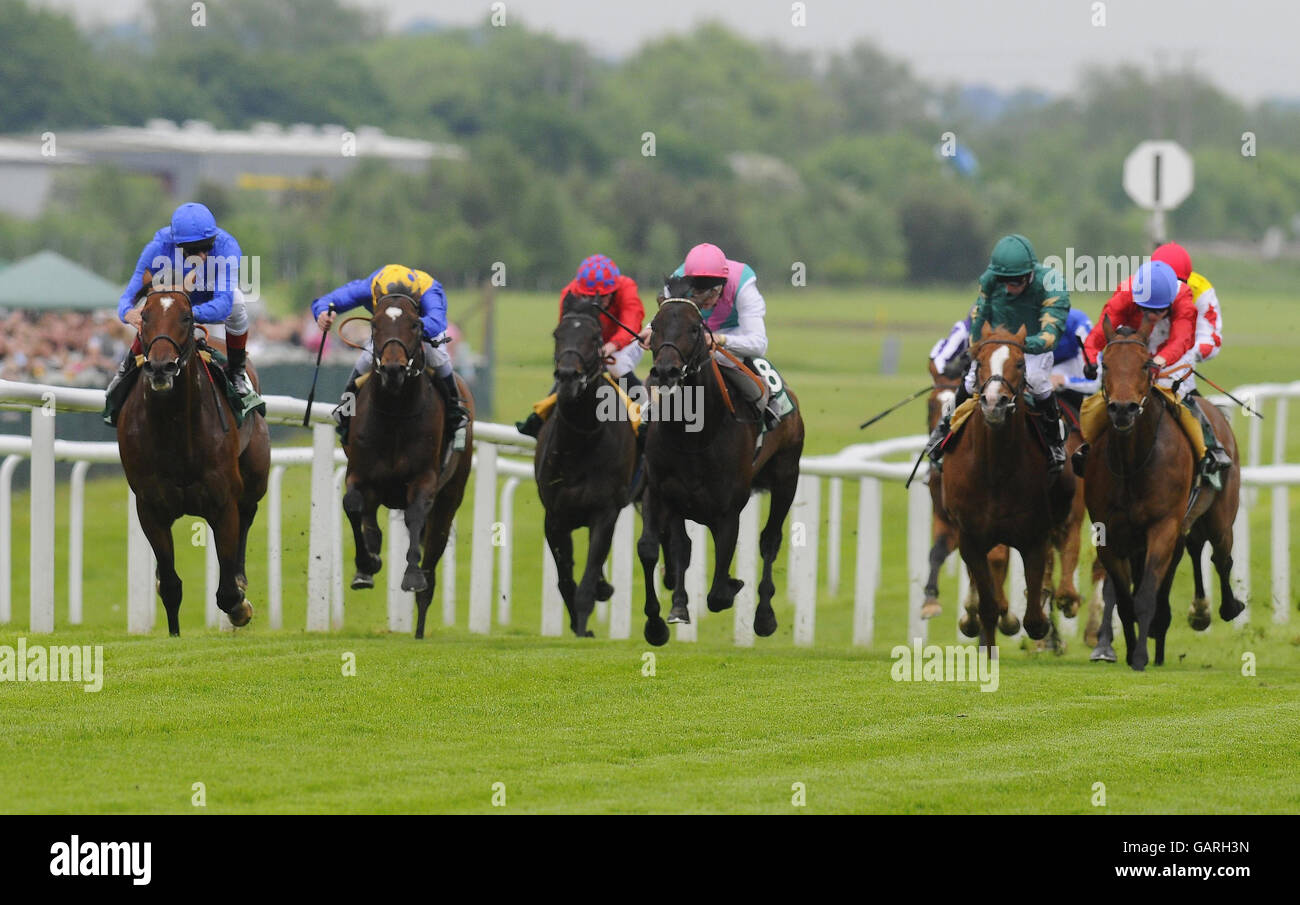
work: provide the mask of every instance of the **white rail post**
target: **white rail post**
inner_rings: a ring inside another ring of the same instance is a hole
[[[90,465],[89,461],[76,461],[71,472],[69,502],[68,616],[70,625],[81,625],[83,620],[84,527],[84,498],[85,478]]]
[[[277,465],[271,468],[268,480],[267,503],[267,533],[268,537],[267,564],[268,617],[270,628],[281,629],[283,624],[282,595],[282,554],[281,539],[282,517],[282,502],[281,498],[282,482],[285,466]]]
[[[609,638],[617,640],[630,638],[630,628],[633,574],[633,551],[634,545],[633,530],[634,508],[629,504],[620,512],[615,527],[613,539],[612,570],[612,581],[614,593],[610,601]]]
[[[743,581],[744,585],[735,598],[734,608],[733,635],[736,646],[751,647],[756,642],[753,628],[757,597],[759,515],[760,497],[752,493],[741,514],[736,556],[736,577]]]
[[[827,592],[831,597],[839,593],[841,568],[841,549],[843,478],[831,477],[828,482],[827,569]]]
[[[313,424],[313,456],[311,470],[310,538],[307,583],[307,608],[306,631],[326,632],[330,627],[330,584],[333,550],[331,524],[335,499],[332,480],[334,441],[335,436],[333,426],[327,423]]]
[[[1021,631],[1011,637],[1020,638],[1024,636],[1023,622],[1027,611],[1026,583],[1023,560],[1019,552],[1013,547],[1008,547],[1008,594],[1009,612],[1015,615],[1021,622]]]
[[[923,644],[928,636],[927,620],[921,619],[921,608],[924,602],[924,589],[928,574],[928,543],[930,534],[931,502],[928,486],[917,479],[908,489],[907,553],[908,583],[908,641],[919,638]]]
[[[791,512],[791,531],[790,584],[794,605],[793,641],[798,646],[810,646],[814,643],[818,556],[818,541],[820,530],[820,502],[821,480],[817,475],[804,474],[799,477],[795,500]]]
[[[199,520],[189,524],[191,533],[195,524],[201,524],[204,532],[205,544],[205,596],[204,607],[206,628],[219,628],[221,614],[216,602],[216,594],[219,583],[219,564],[216,552],[215,534],[210,525]]]
[[[54,629],[54,590],[55,512],[54,508],[55,476],[54,444],[55,436],[55,412],[51,399],[47,404],[31,409],[30,520],[30,632],[34,634],[52,633]]]
[[[17,466],[22,460],[21,456],[13,454],[6,457],[0,467],[0,624],[8,624],[12,618],[12,477]]]
[[[853,645],[868,647],[874,643],[875,602],[881,560],[880,556],[881,538],[881,483],[879,478],[867,478],[859,479],[859,499],[857,525],[857,569],[855,579],[855,591]]]
[[[132,491],[128,491],[127,505],[128,525],[127,557],[128,561],[128,632],[138,634],[151,632],[153,628],[156,610],[155,595],[155,564],[152,550],[141,528],[136,507],[136,497]]]
[[[1246,500],[1246,489],[1243,485],[1241,496],[1233,527],[1233,563],[1230,576],[1230,581],[1234,594],[1246,606],[1234,621],[1234,627],[1240,629],[1249,624],[1251,580],[1250,573],[1250,515]]]
[[[691,560],[687,567],[684,578],[684,585],[688,598],[688,608],[691,620],[690,624],[678,624],[677,639],[683,641],[694,642],[698,640],[698,627],[707,611],[706,596],[706,587],[708,570],[708,538],[707,529],[701,524],[686,519],[686,529],[691,545]]]
[[[542,591],[541,634],[548,637],[557,637],[562,634],[563,616],[565,608],[557,586],[558,578],[558,570],[546,539],[543,536],[543,566]]]
[[[468,625],[471,633],[486,634],[490,632],[492,608],[493,554],[495,549],[491,542],[495,518],[497,449],[493,443],[478,442],[475,461],[474,514],[471,551],[470,606]]]
[[[409,534],[405,521],[404,510],[388,510],[387,549],[387,600],[388,628],[391,633],[413,633],[413,608],[415,604],[413,592],[402,591],[401,586],[406,567],[406,556],[409,543]]]
[[[330,545],[334,552],[331,558],[330,581],[330,622],[332,629],[342,629],[344,617],[344,576],[349,564],[344,555],[344,516],[342,505],[346,475],[346,466],[340,466],[334,470],[332,481],[333,493],[332,513],[329,522],[331,528]]]
[[[453,519],[444,553],[440,559],[435,574],[443,588],[443,621],[445,626],[454,626],[456,614],[456,580],[457,570],[456,561],[457,521]]]
[[[1273,619],[1274,624],[1287,624],[1290,617],[1289,494],[1288,484],[1280,483],[1273,487],[1271,494],[1272,506],[1272,519],[1271,584]],[[1280,395],[1277,401],[1273,459],[1276,465],[1285,464],[1288,398]]]
[[[511,617],[513,508],[514,494],[521,480],[516,477],[509,477],[504,483],[501,493],[499,507],[499,517],[502,525],[501,544],[497,553],[497,625],[509,625]]]

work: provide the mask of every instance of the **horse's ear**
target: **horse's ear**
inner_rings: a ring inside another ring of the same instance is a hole
[[[1139,329],[1138,336],[1143,342],[1147,341],[1155,325],[1161,319],[1158,314],[1147,313],[1144,316],[1142,324]]]
[[[1115,331],[1108,314],[1104,314],[1102,319],[1103,335],[1108,343],[1114,339]]]
[[[994,332],[989,322],[986,319],[981,326],[980,336],[981,340],[986,339]]]
[[[152,281],[152,275],[150,271],[146,270],[143,275],[141,283],[137,289],[134,296],[133,302],[136,303],[149,292]]]
[[[1016,332],[1015,337],[1019,342],[1023,343],[1027,335],[1027,325],[1022,324],[1018,331]]]

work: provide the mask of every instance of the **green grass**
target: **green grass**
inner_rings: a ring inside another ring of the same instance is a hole
[[[971,685],[893,683],[889,650],[906,638],[905,501],[900,488],[885,488],[883,580],[877,600],[876,644],[868,651],[851,648],[855,486],[846,483],[841,589],[819,593],[814,649],[793,646],[784,552],[776,567],[778,634],[745,651],[730,646],[731,614],[702,616],[699,642],[659,649],[655,678],[641,676],[640,570],[633,584],[633,641],[540,639],[541,508],[530,486],[517,493],[513,621],[485,639],[466,633],[470,543],[458,548],[458,628],[440,627],[440,592],[430,613],[436,627],[424,642],[387,634],[384,591],[347,592],[344,630],[326,636],[304,635],[308,492],[307,470],[289,470],[284,494],[284,632],[265,625],[265,516],[253,528],[249,569],[255,623],[232,638],[202,627],[203,551],[186,545],[187,524],[175,529],[186,592],[180,640],[155,636],[126,636],[125,483],[93,480],[87,487],[85,625],[66,627],[66,488],[60,488],[57,555],[58,630],[49,643],[104,644],[107,676],[98,695],[67,684],[0,684],[0,811],[190,811],[191,783],[206,783],[209,811],[490,811],[491,783],[505,781],[510,811],[786,811],[793,781],[807,783],[809,811],[1091,811],[1092,783],[1106,782],[1109,811],[1294,811],[1300,802],[1292,742],[1300,726],[1300,627],[1270,623],[1267,496],[1252,510],[1252,625],[1240,632],[1217,622],[1207,634],[1192,633],[1183,616],[1192,591],[1186,566],[1176,582],[1168,665],[1137,676],[1121,666],[1090,665],[1080,638],[1063,658],[1029,654],[1004,638],[1000,689],[987,695]],[[925,414],[920,401],[861,433],[856,423],[924,384],[924,354],[970,301],[962,292],[777,290],[767,287],[772,356],[800,397],[809,429],[808,454],[831,453],[850,443],[920,432]],[[1205,369],[1225,385],[1294,379],[1288,299],[1280,293],[1244,293],[1222,287],[1229,348]],[[500,299],[496,421],[513,421],[549,384],[553,296],[508,293]],[[25,626],[28,594],[27,497],[14,498],[14,622],[0,630],[0,644],[13,644]],[[931,641],[952,643],[955,581],[943,573],[946,612],[931,627]],[[899,343],[900,375],[880,375],[882,348],[890,335]],[[1287,458],[1300,462],[1300,430],[1291,421]],[[357,676],[341,676],[342,652],[357,654]],[[1257,656],[1258,676],[1240,675],[1245,650]],[[469,532],[472,495],[461,509],[462,538]],[[1095,314],[1102,299],[1077,299]],[[1262,441],[1272,449],[1270,420]]]

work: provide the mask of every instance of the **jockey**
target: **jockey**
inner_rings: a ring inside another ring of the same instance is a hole
[[[1190,377],[1190,370],[1174,371],[1168,367],[1170,362],[1182,362],[1191,351],[1195,340],[1197,313],[1191,289],[1179,281],[1173,268],[1164,261],[1153,260],[1141,266],[1131,279],[1122,283],[1106,304],[1097,323],[1085,342],[1086,374],[1096,376],[1099,357],[1105,346],[1104,321],[1108,318],[1113,328],[1128,326],[1136,329],[1141,326],[1146,312],[1159,312],[1161,319],[1151,331],[1148,342],[1153,364],[1159,369],[1170,373],[1157,379],[1156,385],[1170,390],[1200,425],[1206,448],[1199,465],[1200,474],[1208,478],[1232,463],[1230,458],[1219,443],[1207,418],[1189,394],[1195,385],[1184,378],[1183,373]],[[1078,461],[1076,468],[1081,468],[1089,447],[1085,443],[1076,454]]]
[[[1101,385],[1098,377],[1089,378],[1085,373],[1086,359],[1084,352],[1084,344],[1093,326],[1086,313],[1081,309],[1071,307],[1065,327],[1053,351],[1053,367],[1051,373],[1051,380],[1055,391],[1062,396],[1077,409],[1084,398],[1096,392]]]
[[[1215,289],[1205,277],[1193,270],[1190,256],[1182,246],[1176,243],[1168,243],[1156,248],[1151,257],[1152,261],[1162,261],[1173,269],[1180,282],[1186,285],[1190,291],[1197,311],[1195,337],[1192,347],[1176,364],[1193,366],[1216,357],[1222,347],[1222,319],[1221,310]],[[1195,379],[1189,368],[1181,383],[1190,393],[1195,393]]]
[[[218,227],[210,210],[201,203],[188,202],[179,206],[172,215],[170,225],[159,230],[141,252],[132,276],[119,301],[118,316],[125,323],[140,330],[141,313],[135,306],[146,270],[158,279],[179,283],[184,276],[197,269],[196,289],[190,293],[195,323],[224,323],[227,349],[227,373],[233,388],[242,397],[249,396],[250,388],[245,371],[247,337],[249,326],[244,297],[237,283],[242,252],[234,236]],[[110,404],[119,386],[129,390],[129,383],[122,383],[136,369],[136,356],[143,353],[138,333],[107,390]],[[183,270],[179,278],[173,275],[178,251]]]
[[[756,285],[756,276],[750,265],[728,259],[718,246],[706,243],[694,246],[672,276],[687,276],[692,279],[691,300],[699,308],[712,335],[710,346],[715,361],[730,375],[744,397],[763,414],[760,434],[775,427],[780,418],[791,409],[780,379],[765,358],[768,345],[764,319],[766,304]],[[732,359],[718,350],[724,348],[738,360],[758,359],[750,373],[745,373]],[[647,327],[641,336],[648,343],[651,330]],[[774,410],[779,398],[782,411]]]
[[[963,375],[969,365],[970,327],[970,315],[954,324],[948,336],[940,340],[932,347],[929,356],[938,375],[954,379]]]
[[[586,257],[581,263],[574,278],[560,292],[560,318],[563,314],[564,299],[571,293],[589,300],[609,315],[600,317],[603,343],[600,352],[602,360],[611,361],[605,368],[614,379],[624,379],[628,385],[641,385],[633,370],[644,352],[635,334],[641,332],[644,319],[644,309],[635,280],[621,273],[613,260],[603,254]],[[553,405],[555,390],[553,386],[547,398],[536,404],[526,420],[516,423],[517,431],[536,438]],[[634,332],[630,334],[621,324]]]
[[[441,283],[426,272],[391,263],[380,268],[367,277],[349,282],[312,302],[311,310],[321,330],[328,331],[337,313],[363,306],[373,314],[377,303],[385,296],[395,294],[405,295],[419,303],[423,328],[423,348],[426,367],[432,367],[447,400],[446,421],[454,436],[454,449],[464,448],[464,430],[469,424],[469,413],[461,401],[453,372],[450,355],[446,348],[446,298]],[[344,392],[343,400],[335,410],[340,438],[345,442],[360,375],[371,370],[374,363],[372,341],[368,340],[357,361]]]
[[[971,312],[970,336],[979,336],[984,324],[1004,326],[1013,332],[1025,326],[1027,335],[1024,345],[1025,383],[1034,400],[1034,405],[1048,421],[1045,433],[1050,452],[1049,475],[1060,473],[1065,461],[1065,431],[1050,375],[1054,350],[1068,317],[1070,302],[1061,275],[1053,269],[1039,263],[1028,239],[1018,233],[999,239],[993,250],[988,268],[980,277],[980,294]],[[945,416],[932,432],[926,451],[936,466],[941,460],[943,443],[950,430],[950,416]],[[977,361],[972,360],[954,403],[959,405],[976,392]]]

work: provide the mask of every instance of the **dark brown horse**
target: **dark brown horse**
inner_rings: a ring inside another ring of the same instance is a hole
[[[996,647],[996,628],[1005,611],[988,565],[988,553],[999,543],[1017,548],[1024,563],[1027,597],[1024,630],[1034,640],[1046,637],[1051,625],[1040,600],[1052,593],[1044,586],[1052,533],[1065,531],[1075,488],[1074,476],[1066,470],[1054,479],[1048,475],[1048,454],[1030,426],[1025,400],[1024,327],[1015,334],[985,324],[978,344],[972,349],[977,364],[977,404],[944,455],[943,502],[959,533],[959,548],[977,589],[982,645]]]
[[[586,626],[596,600],[608,599],[614,590],[602,577],[601,568],[608,554],[619,514],[628,503],[636,458],[636,438],[614,387],[603,378],[604,364],[601,358],[602,328],[596,308],[573,295],[565,299],[564,314],[553,334],[557,400],[555,409],[538,434],[534,464],[537,489],[545,510],[545,535],[557,566],[559,590],[570,615],[570,628],[579,637],[593,636]],[[589,530],[587,561],[581,583],[575,585],[572,532],[584,526]]]
[[[447,441],[446,400],[427,375],[419,303],[404,295],[387,295],[374,308],[384,314],[371,319],[373,366],[356,394],[354,415],[345,449],[348,458],[343,505],[354,532],[356,574],[351,583],[352,589],[373,588],[373,576],[381,569],[382,534],[377,521],[377,506],[403,510],[409,541],[401,589],[415,592],[418,614],[415,637],[423,638],[427,610],[434,594],[436,566],[445,549],[455,514],[461,503],[471,467],[472,419],[463,451],[453,451]],[[473,400],[466,385],[457,377],[459,391],[472,418]]]
[[[270,461],[269,433],[265,420],[254,411],[237,430],[232,405],[210,376],[216,365],[207,364],[198,352],[192,304],[185,288],[153,289],[151,275],[146,272],[140,294],[145,296],[140,334],[145,356],[141,376],[123,403],[117,422],[117,437],[122,466],[135,497],[139,521],[157,559],[157,587],[165,608],[170,635],[178,636],[182,583],[175,570],[172,524],[183,515],[200,516],[210,525],[219,563],[218,606],[236,627],[248,624],[254,610],[246,597],[245,556],[248,534],[260,500],[266,492]],[[246,372],[256,391],[259,382],[251,364]]]
[[[1171,622],[1169,591],[1186,543],[1194,543],[1197,554],[1205,542],[1211,543],[1221,590],[1220,617],[1229,622],[1241,612],[1243,605],[1235,599],[1230,586],[1232,527],[1238,501],[1240,477],[1235,440],[1226,421],[1214,406],[1200,402],[1234,463],[1223,474],[1223,491],[1202,487],[1192,495],[1198,477],[1194,452],[1166,398],[1155,389],[1156,369],[1149,354],[1148,337],[1158,318],[1147,317],[1140,329],[1113,328],[1108,318],[1102,323],[1107,342],[1103,358],[1102,387],[1109,423],[1094,441],[1085,465],[1085,491],[1090,517],[1106,531],[1098,551],[1108,574],[1107,589],[1114,595],[1127,643],[1126,661],[1135,670],[1143,670],[1148,662],[1147,635],[1155,638],[1155,664],[1163,664],[1166,632]]]
[[[706,602],[711,613],[729,609],[744,582],[728,576],[739,532],[739,518],[754,489],[771,492],[770,508],[759,542],[763,568],[754,620],[754,633],[766,637],[776,630],[776,619],[770,603],[775,590],[771,570],[780,547],[785,518],[795,498],[805,428],[797,407],[767,433],[757,457],[754,452],[760,426],[739,397],[729,405],[709,347],[710,332],[698,307],[686,298],[689,280],[669,279],[669,298],[662,302],[652,324],[650,382],[654,415],[649,421],[645,445],[646,488],[642,507],[643,531],[637,545],[645,582],[645,639],[654,646],[668,641],[668,626],[662,618],[653,575],[661,542],[666,546],[665,585],[673,591],[669,622],[690,622],[684,576],[692,552],[684,521],[689,519],[706,526],[714,537],[715,571]],[[699,401],[694,418],[668,416],[678,402],[677,414],[688,412],[687,399]]]

